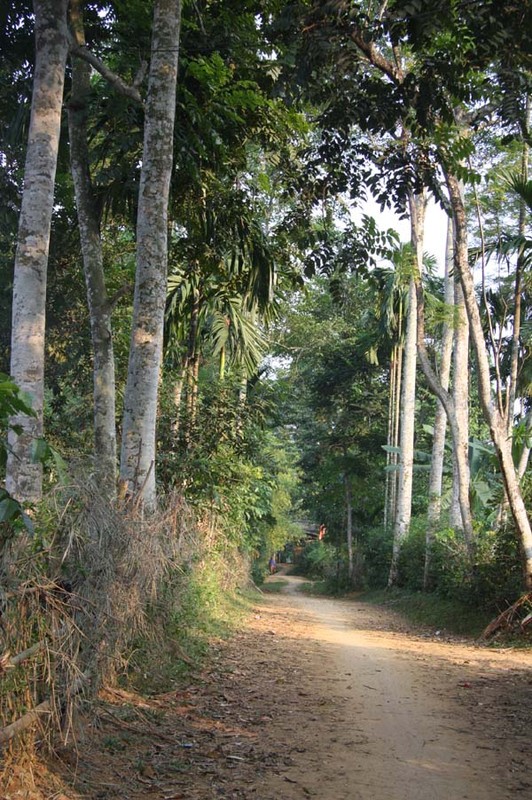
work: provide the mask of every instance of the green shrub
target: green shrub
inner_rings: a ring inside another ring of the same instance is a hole
[[[462,535],[449,528],[437,532],[433,549],[431,565],[431,585],[441,596],[471,604],[478,608],[493,611],[504,608],[516,600],[522,592],[522,576],[517,538],[513,526],[509,525],[499,531],[479,528],[475,531],[475,563],[471,566]]]
[[[310,578],[317,580],[333,578],[337,574],[339,557],[337,549],[335,546],[323,541],[313,541],[306,545],[300,557],[299,566],[298,571]]]
[[[364,538],[362,549],[364,565],[364,581],[369,588],[381,588],[387,585],[389,571],[392,552],[392,533],[381,527],[368,530]]]
[[[420,591],[423,587],[423,581],[425,558],[426,520],[422,518],[412,518],[408,534],[402,546],[399,558],[399,577],[398,586],[404,587],[412,591]]]

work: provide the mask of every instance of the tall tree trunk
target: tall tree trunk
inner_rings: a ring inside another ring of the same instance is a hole
[[[177,439],[180,430],[181,408],[183,392],[187,371],[187,360],[185,357],[183,366],[180,369],[178,376],[175,380],[172,390],[172,396],[174,408],[174,416],[171,423],[172,434]]]
[[[71,167],[74,186],[90,321],[93,352],[94,448],[95,473],[100,491],[107,497],[112,497],[116,489],[116,474],[117,462],[115,407],[115,372],[112,334],[111,311],[105,283],[99,215],[94,197],[90,175],[87,124],[91,68],[88,62],[74,57],[72,61],[71,93],[68,109]],[[70,10],[71,25],[78,45],[82,47],[85,43],[82,12],[80,0],[72,0]]]
[[[187,354],[186,379],[186,417],[184,422],[185,434],[185,442],[187,449],[190,444],[196,417],[198,390],[197,384],[199,373],[199,354],[198,349],[199,327],[199,321],[201,301],[200,290],[196,288],[193,291],[193,298],[190,321]]]
[[[397,581],[399,556],[401,548],[410,526],[413,479],[415,406],[416,391],[417,343],[417,309],[416,274],[420,274],[422,268],[425,207],[426,203],[424,195],[417,195],[410,198],[410,210],[412,237],[412,244],[414,255],[413,273],[410,277],[408,299],[408,310],[406,326],[403,365],[403,378],[401,394],[401,421],[398,493],[393,538],[393,550],[388,582],[391,587]]]
[[[451,509],[451,524],[457,529],[463,531],[466,538],[474,536],[469,522],[470,514],[469,490],[470,486],[469,457],[469,325],[461,286],[457,280],[455,287],[455,320],[453,366],[453,381],[452,394],[457,423],[456,436],[453,437],[453,499]],[[464,518],[464,508],[466,513]]]
[[[525,256],[524,247],[520,247],[516,264],[514,298],[514,318],[512,336],[510,379],[506,401],[506,407],[508,434],[512,435],[514,420],[514,407],[516,398],[520,349],[521,345],[521,315],[523,280],[523,273],[525,266]],[[520,198],[519,209],[518,235],[525,239],[527,225],[527,205],[524,198]],[[528,179],[529,144],[525,139],[523,146],[521,164],[521,180],[525,183]],[[526,97],[525,126],[526,132],[528,135],[530,124],[530,96]]]
[[[393,432],[394,414],[395,384],[397,369],[395,354],[396,349],[395,345],[392,350],[392,354],[390,362],[390,376],[389,387],[388,410],[387,445],[391,449],[393,446]],[[384,518],[383,523],[385,531],[389,529],[392,517],[391,503],[392,485],[392,451],[388,450],[386,454],[385,496],[384,499]]]
[[[525,584],[528,591],[532,590],[532,533],[512,457],[511,442],[508,437],[506,420],[500,409],[493,401],[490,376],[490,365],[478,306],[476,298],[474,282],[468,263],[467,236],[467,223],[463,200],[458,179],[452,173],[447,173],[446,178],[455,224],[455,266],[462,285],[472,340],[476,356],[480,403],[484,417],[490,429],[491,435],[499,461],[504,484],[517,531],[522,551]]]
[[[447,418],[444,407],[440,400],[436,397],[436,410],[435,414],[430,476],[429,481],[429,501],[428,505],[424,572],[423,585],[425,590],[429,589],[431,558],[435,533],[440,520]],[[453,320],[445,322],[443,330],[439,371],[441,385],[447,391],[449,386],[451,362],[453,343]],[[454,283],[452,266],[453,256],[453,238],[452,221],[449,217],[448,222],[445,261],[444,296],[448,314],[454,307]]]
[[[20,388],[31,396],[35,417],[19,415],[10,422],[22,430],[18,433],[10,430],[9,439],[10,452],[7,465],[6,488],[17,499],[24,502],[39,501],[42,491],[42,466],[32,461],[32,442],[42,435],[43,426],[45,310],[48,256],[61,118],[65,70],[68,47],[66,15],[67,0],[34,0],[36,54],[31,113],[14,272],[11,353],[11,375]]]
[[[394,407],[393,434],[393,443],[394,451],[392,454],[392,466],[393,464],[390,504],[390,520],[393,528],[395,524],[397,513],[397,501],[400,477],[399,468],[400,429],[401,413],[401,393],[403,377],[404,347],[403,343],[397,345],[396,350],[396,369]],[[403,314],[402,301],[401,302],[398,337],[402,339]]]
[[[390,377],[387,444],[391,449],[387,452],[386,459],[387,470],[386,474],[384,512],[384,528],[388,530],[393,528],[395,517],[398,471],[397,473],[398,456],[396,450],[398,446],[400,395],[402,347],[398,344],[394,344],[390,364]]]
[[[431,364],[425,347],[424,314],[424,299],[421,281],[418,281],[418,351],[420,363],[429,387],[443,405],[446,413],[452,435],[455,466],[457,478],[461,525],[468,553],[470,564],[474,564],[474,548],[473,525],[469,500],[469,467],[467,446],[456,446],[464,440],[460,417],[455,404],[454,399],[442,385]],[[456,259],[456,244],[455,246],[455,261]]]
[[[348,553],[348,574],[349,584],[351,585],[353,581],[354,573],[353,535],[353,525],[352,521],[353,515],[351,486],[347,472],[344,476],[345,501],[346,505],[346,537]]]
[[[137,224],[137,261],[131,341],[124,407],[120,475],[130,494],[139,498],[145,508],[152,511],[156,503],[155,460],[156,456],[156,427],[158,392],[162,354],[164,317],[167,282],[168,243],[167,234],[168,201],[172,168],[181,5],[180,0],[155,0],[150,70],[146,104],[144,138]]]

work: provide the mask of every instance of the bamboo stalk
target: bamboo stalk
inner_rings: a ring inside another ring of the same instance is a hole
[[[11,724],[0,730],[0,745],[4,745],[16,736],[26,730],[39,719],[41,715],[51,711],[51,700],[45,700],[33,709]]]

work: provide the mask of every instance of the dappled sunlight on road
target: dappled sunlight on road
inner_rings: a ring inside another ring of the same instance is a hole
[[[471,715],[490,714],[486,691],[491,697],[517,673],[521,678],[532,665],[532,655],[498,652],[459,641],[437,641],[432,633],[411,632],[400,616],[383,608],[357,602],[309,596],[297,591],[303,579],[283,574],[284,592],[266,596],[268,633],[282,646],[298,648],[301,657],[313,665],[313,689],[321,712],[312,724],[322,730],[327,756],[314,775],[308,766],[289,771],[287,781],[293,780],[309,792],[332,800],[339,799],[375,800],[447,800],[452,797],[473,800],[498,800],[512,796],[501,773],[500,752],[505,742],[493,735],[482,742],[482,730],[471,728]],[[299,723],[299,716],[292,709],[292,723]],[[285,798],[302,796],[285,792]]]

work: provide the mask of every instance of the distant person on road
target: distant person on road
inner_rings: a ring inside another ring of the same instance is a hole
[[[275,574],[276,570],[276,563],[275,556],[272,556],[269,561],[269,572],[271,575]]]

